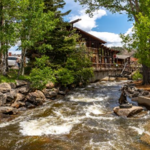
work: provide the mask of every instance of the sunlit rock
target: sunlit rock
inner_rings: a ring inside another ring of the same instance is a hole
[[[42,92],[44,93],[45,97],[50,99],[53,98],[57,97],[59,90],[55,88],[51,89],[44,89]]]
[[[0,86],[0,92],[4,93],[9,92],[10,92],[11,88],[11,86],[7,83],[1,83]]]
[[[145,97],[147,96],[138,96],[140,97],[133,98],[132,101],[135,101],[140,105],[147,107],[149,110],[150,108],[150,97],[149,96]]]
[[[46,84],[46,88],[49,89],[51,89],[55,87],[55,84],[52,82],[50,82]]]
[[[29,82],[22,80],[16,80],[16,86],[18,87],[23,86],[29,84]]]
[[[25,95],[21,94],[22,93],[17,93],[16,100],[14,101],[21,101],[25,99]]]
[[[18,108],[26,105],[24,104],[26,103],[19,101],[15,101],[11,106],[11,107]]]
[[[26,100],[32,104],[35,104],[33,105],[37,106],[44,104],[42,103],[45,102],[46,99],[44,95],[41,91],[37,90],[34,92],[32,92],[27,95]]]
[[[120,108],[119,106],[114,108],[114,113],[118,115],[118,116],[129,117],[130,117],[137,114],[143,110],[143,108],[138,106],[134,106],[131,108]]]
[[[15,89],[16,88],[16,84],[14,83],[9,83],[12,89]]]
[[[29,92],[30,88],[30,85],[27,85],[20,87],[16,89],[19,93],[25,94]]]
[[[6,102],[7,96],[5,94],[1,93],[0,94],[0,106],[4,105]]]
[[[18,110],[12,107],[0,107],[0,113],[7,114],[17,114],[18,112]]]
[[[101,81],[109,81],[109,77],[104,77],[106,78],[101,79]]]
[[[109,81],[115,81],[117,79],[115,77],[111,77],[110,76]]]
[[[10,92],[6,93],[7,97],[7,102],[11,102],[15,100],[17,96],[17,91],[15,90],[11,90]]]

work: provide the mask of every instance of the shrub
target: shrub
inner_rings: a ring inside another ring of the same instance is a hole
[[[66,68],[62,68],[58,69],[55,73],[56,73],[56,76],[57,82],[61,84],[62,85],[66,86],[73,83],[74,81],[74,77],[72,71],[71,71]]]
[[[136,72],[132,77],[133,81],[134,80],[142,79],[143,78],[142,74],[138,71],[136,71]]]
[[[56,81],[56,79],[54,75],[55,75],[54,71],[51,69],[52,68],[48,66],[49,62],[49,57],[45,56],[40,57],[42,58],[36,58],[35,67],[36,68],[33,68],[29,76],[29,79],[31,83],[31,86],[36,89],[43,89],[48,82],[52,82],[55,83]]]

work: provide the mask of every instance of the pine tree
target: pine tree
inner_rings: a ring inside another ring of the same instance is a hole
[[[59,10],[64,7],[65,3],[64,0],[46,0],[44,1],[45,7],[44,12],[46,13],[50,11],[53,11],[55,15],[55,19],[57,20],[57,23],[54,29],[55,30],[48,31],[45,35],[43,39],[44,40],[38,41],[38,42],[34,44],[34,46],[29,49],[28,50],[27,56],[30,57],[31,60],[35,60],[35,56],[38,57],[42,57],[40,56],[44,54],[48,56],[49,56],[51,64],[52,63],[55,67],[55,65],[59,65],[65,63],[67,59],[67,57],[74,49],[76,42],[76,35],[71,37],[72,31],[67,30],[67,26],[69,26],[69,24],[63,21],[63,17],[66,15],[68,15],[70,11],[63,13]]]

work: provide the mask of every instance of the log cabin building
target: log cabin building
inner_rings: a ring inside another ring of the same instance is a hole
[[[75,23],[81,20],[82,19],[78,19],[76,20],[75,20],[71,22],[70,21],[71,26],[70,29],[73,30],[71,29],[76,29],[76,34],[77,32],[80,36],[80,42],[79,46],[81,45],[85,45],[86,47],[86,52],[89,56],[90,57],[93,64],[93,67],[98,69],[99,68],[105,68],[109,65],[110,67],[112,63],[112,66],[115,62],[116,64],[116,55],[120,52],[116,50],[114,50],[105,46],[106,42],[90,34],[85,31],[82,30],[82,29],[75,27],[73,27],[74,23]]]

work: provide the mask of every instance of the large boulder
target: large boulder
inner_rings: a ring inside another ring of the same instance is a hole
[[[22,86],[16,89],[19,93],[26,94],[28,93],[30,89],[30,85],[24,85],[26,86]]]
[[[0,86],[0,92],[5,93],[10,92],[11,88],[11,86],[7,83],[1,83]]]
[[[143,107],[135,106],[134,106],[131,108],[120,108],[119,106],[114,108],[114,113],[118,115],[119,116],[126,117],[130,117],[137,114],[142,111],[143,111]]]
[[[11,90],[10,92],[6,93],[7,97],[7,102],[10,102],[15,101],[15,100],[17,96],[17,91],[15,90]]]
[[[22,80],[16,80],[16,86],[18,87],[26,85],[30,84],[29,83],[29,82]]]
[[[55,88],[51,89],[44,89],[42,92],[44,93],[45,97],[49,99],[57,97],[59,90]]]
[[[18,113],[17,109],[16,109],[12,107],[0,107],[0,113],[7,114],[17,114]]]
[[[35,105],[36,106],[42,105],[43,103],[43,101],[44,103],[46,99],[44,95],[41,91],[37,90],[34,92],[32,92],[27,95],[26,100],[26,101],[31,103]]]
[[[6,102],[7,97],[6,94],[0,93],[0,106],[4,105]]]
[[[144,96],[138,96],[140,97],[133,98],[132,101],[134,101],[138,103],[140,105],[147,107],[149,110],[150,108],[150,97],[146,96],[148,97]]]

